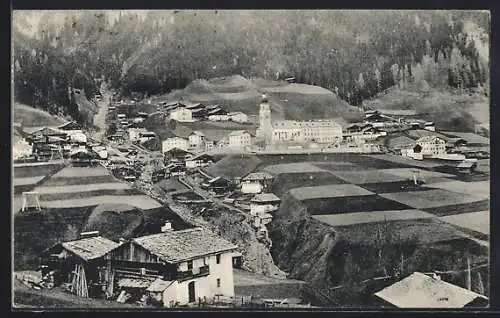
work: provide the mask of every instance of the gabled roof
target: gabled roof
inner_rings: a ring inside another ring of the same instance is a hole
[[[212,254],[235,250],[237,246],[222,238],[210,231],[200,227],[176,231],[167,231],[162,233],[135,238],[132,241],[156,255],[164,261],[173,264]]]
[[[178,148],[172,148],[165,152],[165,154],[174,155],[184,155],[191,154],[191,152]]]
[[[463,161],[457,165],[457,168],[462,168],[469,169],[473,167],[475,165],[477,165],[477,162],[469,161],[465,160]]]
[[[96,259],[101,257],[122,244],[120,244],[100,236],[92,237],[80,239],[78,240],[60,243],[63,248],[73,253],[86,261]]]
[[[117,283],[119,287],[132,288],[141,288],[139,289],[148,288],[154,281],[150,278],[140,277],[142,278],[125,278],[119,279]]]
[[[233,131],[227,135],[230,136],[236,136],[240,135],[244,133],[247,133],[251,135],[251,133],[249,131],[245,130],[235,130],[237,131]]]
[[[417,143],[428,142],[442,141],[443,143],[447,142],[445,140],[437,136],[434,136],[430,135],[428,136],[424,136],[418,139],[417,142]]]
[[[471,144],[480,144],[489,145],[490,143],[490,139],[486,137],[477,134],[464,132],[455,132],[443,131],[442,133],[449,136],[453,136],[453,137],[462,139],[466,141]]]
[[[208,111],[208,115],[226,115],[227,113],[226,111],[220,108],[216,108],[212,109]]]
[[[417,114],[416,110],[400,109],[378,109],[378,112],[385,115],[394,116],[413,116]]]
[[[69,121],[56,127],[59,129],[64,130],[78,130],[82,128],[77,122],[73,121]]]
[[[204,108],[206,107],[201,103],[187,103],[185,106],[185,108],[189,109]]]
[[[168,288],[168,287],[174,283],[174,281],[166,281],[159,278],[158,278],[150,284],[146,291],[151,292],[162,292]]]
[[[244,181],[263,180],[269,180],[274,178],[271,174],[264,172],[254,172],[249,174],[243,178]]]
[[[400,308],[462,308],[478,298],[489,299],[484,296],[460,287],[432,277],[419,272],[415,272],[402,280],[376,293],[376,296]]]
[[[189,160],[200,160],[202,159],[213,160],[214,157],[208,154],[204,153],[203,153],[201,154],[200,154],[196,156],[186,159]]]
[[[165,141],[172,139],[178,139],[185,140],[187,142],[188,140],[186,138],[177,136],[172,136],[174,137],[170,137],[164,140]]]
[[[193,131],[190,135],[205,136],[202,132],[198,131]]]
[[[252,198],[251,202],[263,203],[268,202],[278,202],[282,200],[274,194],[272,193],[262,193],[256,195]]]
[[[237,112],[230,112],[227,114],[228,116],[243,115],[247,116],[248,115],[244,113],[239,111],[235,111]]]

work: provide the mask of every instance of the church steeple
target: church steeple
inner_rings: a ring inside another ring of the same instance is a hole
[[[266,145],[270,143],[272,135],[272,131],[271,112],[269,103],[267,95],[264,93],[261,98],[261,102],[259,108],[259,127],[257,131],[257,136],[266,140]]]

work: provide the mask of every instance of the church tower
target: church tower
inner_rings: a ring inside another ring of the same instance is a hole
[[[267,96],[263,93],[259,111],[259,126],[256,133],[257,137],[261,138],[265,140],[266,144],[270,144],[272,137],[272,131],[273,129],[271,121],[271,112],[270,107]]]

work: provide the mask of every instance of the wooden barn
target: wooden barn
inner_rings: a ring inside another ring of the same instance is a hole
[[[70,291],[82,297],[92,297],[111,296],[113,293],[113,272],[108,254],[112,250],[120,246],[120,244],[100,236],[98,236],[98,232],[81,233],[81,238],[73,241],[58,243],[43,251],[40,257],[40,261],[42,270],[42,277],[52,273],[54,285],[68,284]]]
[[[90,166],[96,163],[96,160],[100,157],[93,151],[86,150],[81,149],[77,149],[69,154],[70,159],[73,166]]]

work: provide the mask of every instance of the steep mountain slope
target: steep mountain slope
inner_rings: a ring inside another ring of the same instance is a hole
[[[18,103],[14,103],[12,108],[13,116],[13,122],[20,123],[23,127],[38,126],[42,126],[46,125],[48,126],[59,125],[65,122],[65,119],[54,115],[52,115],[45,111],[31,107],[27,105]]]

